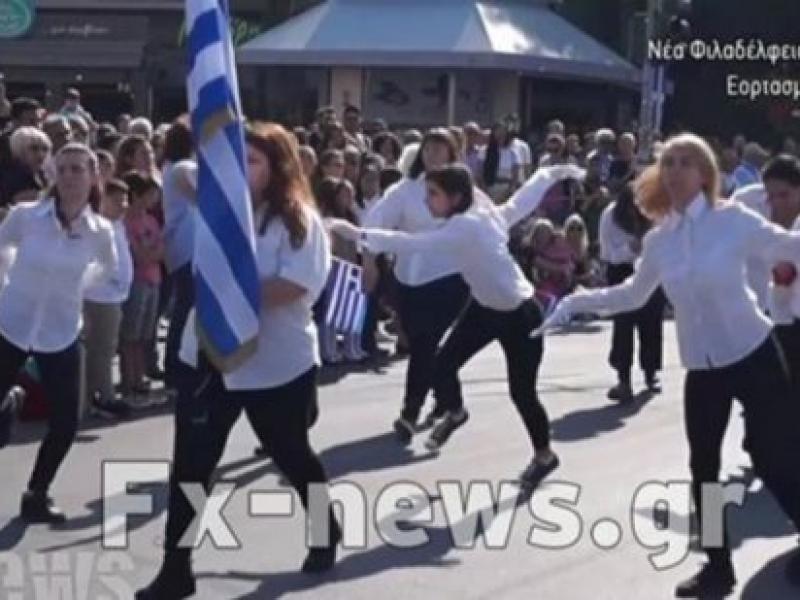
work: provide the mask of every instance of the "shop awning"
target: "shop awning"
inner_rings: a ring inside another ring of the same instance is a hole
[[[238,50],[239,63],[247,65],[346,66],[367,67],[416,67],[511,70],[544,77],[596,80],[627,85],[637,84],[640,74],[636,67],[544,5],[530,0],[328,0],[253,39]]]
[[[97,41],[73,42],[38,40],[14,40],[12,41],[0,41],[0,67],[57,68],[123,68],[130,69],[137,68],[141,65],[143,54],[143,43],[134,41],[126,42]]]

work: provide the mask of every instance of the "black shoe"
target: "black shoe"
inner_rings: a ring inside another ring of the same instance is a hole
[[[122,418],[130,416],[130,407],[122,401],[111,401],[103,400],[96,394],[91,403],[91,412],[95,415],[105,419]]]
[[[661,392],[661,383],[657,374],[658,373],[645,373],[645,384],[649,392],[653,393],[657,393]]]
[[[788,580],[795,586],[800,587],[800,547],[790,556],[786,569],[786,575]]]
[[[307,556],[301,567],[301,572],[307,574],[318,574],[328,571],[333,568],[336,560],[337,548],[342,536],[341,529],[337,521],[331,516],[330,542],[327,547],[309,549]]]
[[[394,356],[396,358],[403,358],[409,356],[410,352],[409,346],[402,344],[398,343],[395,347],[395,351]]]
[[[463,408],[457,412],[448,411],[440,422],[435,426],[428,439],[425,443],[425,447],[429,450],[434,451],[442,447],[448,440],[454,431],[460,427],[468,420],[469,416],[468,412]]]
[[[192,572],[189,559],[182,556],[175,559],[166,556],[159,572],[153,582],[146,587],[137,591],[134,596],[135,600],[180,600],[194,595],[196,590],[195,578]]]
[[[398,439],[403,445],[407,445],[410,443],[413,436],[416,431],[416,426],[405,418],[401,417],[394,421],[393,427]]]
[[[165,372],[161,368],[156,366],[148,370],[146,374],[148,378],[154,381],[158,381],[163,382],[165,378]]]
[[[37,492],[27,491],[22,496],[20,511],[21,518],[28,523],[37,523],[60,524],[66,522],[66,517],[63,511],[54,505],[53,501],[46,494]]]
[[[425,431],[434,428],[439,421],[445,417],[446,411],[437,409],[433,409],[422,421],[417,427],[417,431]]]
[[[521,487],[527,490],[535,489],[547,476],[560,466],[560,461],[557,455],[554,454],[549,462],[545,463],[534,459],[529,465],[521,474],[519,479]]]
[[[732,593],[736,580],[731,562],[720,562],[716,563],[706,563],[697,574],[676,586],[675,594],[676,598],[699,598],[707,596],[726,596]]]
[[[609,399],[621,402],[625,402],[630,401],[633,397],[632,389],[629,383],[623,382],[619,382],[617,385],[610,389],[607,395]]]

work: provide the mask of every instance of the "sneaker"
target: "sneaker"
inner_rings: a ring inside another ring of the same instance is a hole
[[[160,367],[155,366],[150,369],[148,369],[147,374],[148,378],[154,381],[160,381],[158,382],[164,381],[165,373]]]
[[[659,393],[661,390],[661,383],[657,373],[645,373],[645,383],[648,390],[653,393]]]
[[[439,449],[447,442],[451,435],[467,421],[469,417],[468,412],[463,408],[457,412],[448,411],[440,422],[434,428],[425,444],[426,449],[433,451]]]
[[[110,401],[101,399],[100,395],[96,394],[92,400],[90,407],[90,415],[106,419],[121,418],[129,415],[130,411],[130,406],[120,400],[114,400]]]
[[[45,494],[31,491],[27,491],[23,495],[21,500],[20,513],[21,518],[28,523],[37,523],[58,524],[66,522],[66,517],[63,511],[53,504],[53,500]]]
[[[413,436],[416,432],[416,426],[412,423],[401,416],[393,422],[393,427],[398,439],[403,445],[407,445],[410,443]]]
[[[423,420],[418,426],[417,431],[425,431],[431,429],[436,426],[439,421],[445,417],[446,411],[435,409],[433,409]]]
[[[306,558],[303,563],[300,571],[305,574],[318,574],[328,571],[333,568],[336,559],[337,547],[341,540],[342,535],[340,525],[333,519],[331,525],[329,544],[325,547],[318,547],[310,548]]]
[[[122,401],[132,410],[140,410],[148,408],[152,406],[152,402],[150,398],[149,394],[132,393],[123,397]]]
[[[255,457],[265,459],[271,457],[270,453],[265,446],[261,445],[255,447],[253,453]]]
[[[621,402],[625,402],[630,401],[633,397],[633,392],[629,383],[621,382],[609,390],[607,396],[609,399]]]
[[[358,350],[350,351],[344,353],[344,360],[348,362],[358,363],[362,362],[370,356],[368,354],[359,349]]]
[[[139,590],[135,593],[134,600],[180,600],[194,595],[196,590],[195,578],[192,572],[189,560],[182,559],[178,560],[171,560],[165,556],[164,563],[153,582],[145,588]]]
[[[519,479],[521,487],[527,490],[535,489],[545,478],[560,466],[560,461],[557,455],[554,454],[549,462],[545,463],[541,461],[534,459],[520,475]]]
[[[322,360],[325,365],[337,365],[343,362],[343,357],[338,351],[333,353],[323,354]]]
[[[694,598],[726,596],[732,593],[736,581],[732,565],[729,561],[717,563],[705,563],[697,574],[682,582],[676,587],[675,594],[676,598]]]

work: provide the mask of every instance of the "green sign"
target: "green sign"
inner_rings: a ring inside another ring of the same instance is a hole
[[[263,30],[263,26],[242,18],[231,16],[230,21],[230,27],[232,40],[234,47],[238,47],[260,34]],[[183,46],[186,36],[186,25],[184,21],[178,34],[178,47]]]
[[[16,38],[24,35],[29,31],[33,24],[35,12],[34,3],[35,0],[2,0],[0,3],[0,38]]]

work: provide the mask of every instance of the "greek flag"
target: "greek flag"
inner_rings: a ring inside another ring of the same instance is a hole
[[[367,300],[366,294],[362,290],[361,281],[362,267],[334,257],[326,288],[327,304],[325,322],[338,333],[360,333],[366,316]]]
[[[194,262],[193,266],[196,292],[197,331],[200,346],[212,364],[223,372],[233,370],[255,351],[259,322],[260,288],[255,256],[255,241],[252,212],[247,181],[242,117],[234,55],[229,28],[228,0],[186,0],[189,59],[187,90],[198,163],[197,204]]]

